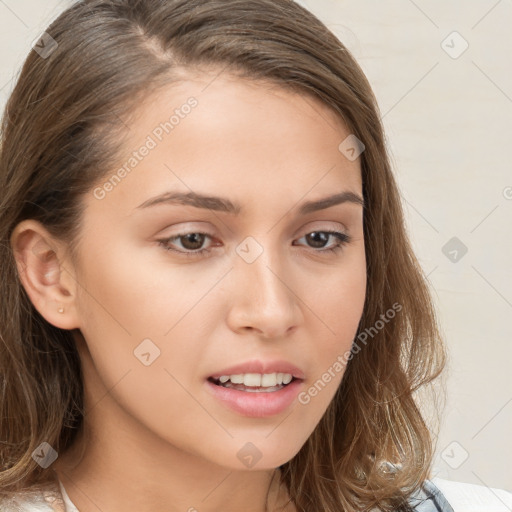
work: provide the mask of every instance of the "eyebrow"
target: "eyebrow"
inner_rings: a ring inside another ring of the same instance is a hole
[[[149,199],[140,204],[136,209],[142,209],[161,204],[194,206],[196,208],[207,209],[227,213],[234,215],[239,215],[243,210],[242,206],[226,198],[205,195],[193,192],[184,193],[180,192],[167,192]],[[354,192],[348,191],[344,191],[315,201],[308,201],[302,204],[298,210],[298,214],[302,215],[329,208],[336,205],[344,203],[352,203],[357,204],[363,207],[365,206],[363,198]]]

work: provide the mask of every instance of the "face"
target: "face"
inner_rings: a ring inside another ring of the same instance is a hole
[[[362,197],[360,159],[348,160],[337,147],[350,134],[335,114],[315,99],[224,74],[196,76],[166,89],[142,104],[129,124],[125,160],[84,198],[86,207],[78,260],[72,270],[79,285],[76,298],[77,325],[83,337],[81,355],[92,363],[86,379],[100,379],[115,401],[118,426],[127,430],[135,421],[139,427],[183,451],[222,466],[239,469],[250,468],[250,457],[259,458],[258,468],[275,468],[294,457],[321,419],[343,377],[345,367],[335,363],[350,349],[364,306],[366,279],[362,206],[351,200],[312,207],[319,200],[345,192]],[[267,392],[256,387],[259,374],[290,373],[295,379],[281,389],[274,377],[263,377]],[[231,388],[212,383],[210,377],[242,374],[246,391],[239,389],[234,376]],[[194,199],[194,195],[221,199]],[[190,194],[180,199],[172,194]]]

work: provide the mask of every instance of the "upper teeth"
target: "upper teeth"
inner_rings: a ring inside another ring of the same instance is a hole
[[[293,378],[292,374],[282,373],[263,374],[251,373],[244,374],[224,375],[219,377],[219,382],[224,383],[229,380],[234,384],[242,384],[246,386],[265,387],[272,387],[278,385],[290,383]]]

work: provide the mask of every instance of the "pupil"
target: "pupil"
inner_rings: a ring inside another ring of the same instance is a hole
[[[313,246],[316,247],[322,247],[324,246],[328,236],[330,236],[326,233],[320,232],[313,232],[309,234],[306,236],[313,240]],[[319,240],[315,240],[318,238],[323,239],[324,244],[318,245],[314,245]]]
[[[187,242],[183,244],[185,248],[192,250],[200,248],[204,240],[204,235],[203,235],[199,233],[193,233],[185,235],[182,238]],[[192,241],[192,247],[188,246],[187,248],[187,245],[190,241],[191,239]],[[194,239],[196,239],[195,244],[197,246],[194,246]],[[198,238],[199,242],[197,240]]]

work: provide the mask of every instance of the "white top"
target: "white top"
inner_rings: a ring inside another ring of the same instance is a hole
[[[452,481],[435,477],[430,480],[442,493],[454,512],[512,512],[512,492],[500,489],[490,488],[480,485]],[[62,483],[59,480],[59,488],[55,487],[48,491],[20,496],[6,503],[1,503],[0,511],[5,512],[80,512],[70,499]],[[425,508],[418,504],[417,512],[439,512],[434,505],[429,503],[429,508]]]
[[[443,494],[448,502],[456,512],[512,512],[512,493],[502,489],[490,488],[480,485],[451,481],[435,477],[430,480]]]
[[[72,502],[67,493],[61,481],[59,479],[59,484],[63,501],[64,501],[65,508],[65,512],[79,512],[77,508]]]

